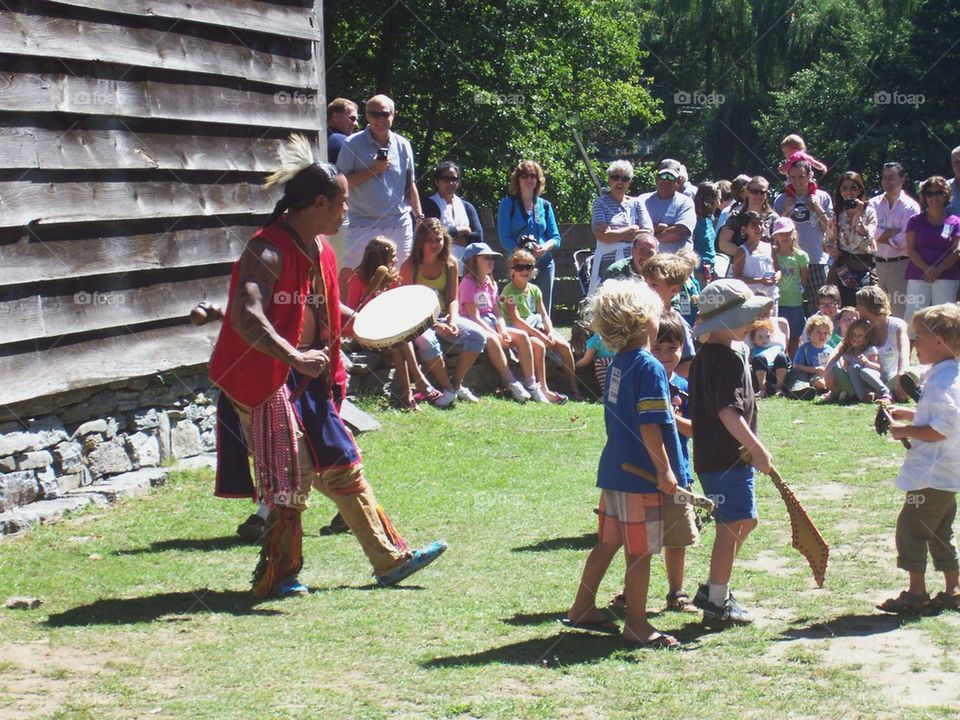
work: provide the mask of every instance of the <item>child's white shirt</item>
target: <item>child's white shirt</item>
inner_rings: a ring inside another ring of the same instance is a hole
[[[923,378],[921,394],[914,418],[910,423],[915,426],[929,426],[944,436],[943,440],[931,442],[910,438],[912,447],[907,450],[896,484],[898,489],[908,491],[930,488],[960,493],[960,359],[943,360],[932,366]]]

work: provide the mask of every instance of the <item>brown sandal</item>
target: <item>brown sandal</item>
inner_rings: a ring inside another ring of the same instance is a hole
[[[951,594],[941,591],[930,601],[929,606],[932,610],[939,612],[945,610],[960,611],[960,593]]]
[[[928,615],[931,611],[931,600],[928,594],[918,595],[913,594],[907,591],[902,591],[899,596],[893,598],[889,598],[882,603],[876,606],[878,610],[900,615]]]
[[[667,603],[666,610],[675,612],[696,613],[700,610],[694,605],[689,596],[684,590],[680,590],[667,595]]]

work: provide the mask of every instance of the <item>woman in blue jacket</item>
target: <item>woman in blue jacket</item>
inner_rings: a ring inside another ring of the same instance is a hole
[[[532,253],[536,259],[537,276],[532,280],[542,292],[545,307],[548,313],[552,313],[552,293],[555,270],[554,252],[560,245],[560,236],[552,205],[540,196],[546,185],[546,178],[540,166],[535,161],[521,160],[510,174],[509,196],[501,200],[498,210],[498,231],[499,241],[507,256],[520,246]]]

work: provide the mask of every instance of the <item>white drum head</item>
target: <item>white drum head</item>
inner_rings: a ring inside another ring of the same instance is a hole
[[[440,312],[440,308],[435,291],[422,285],[411,285],[391,289],[370,300],[357,314],[353,327],[354,335],[362,345],[373,348],[388,348],[412,338],[434,323]]]

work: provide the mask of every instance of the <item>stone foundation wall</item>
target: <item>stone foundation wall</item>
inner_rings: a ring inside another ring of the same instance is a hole
[[[152,468],[214,450],[217,390],[211,387],[205,366],[152,377],[134,379],[95,390],[78,391],[40,400],[30,405],[5,409],[0,421],[0,513],[38,500],[55,498],[100,480],[143,468]]]

